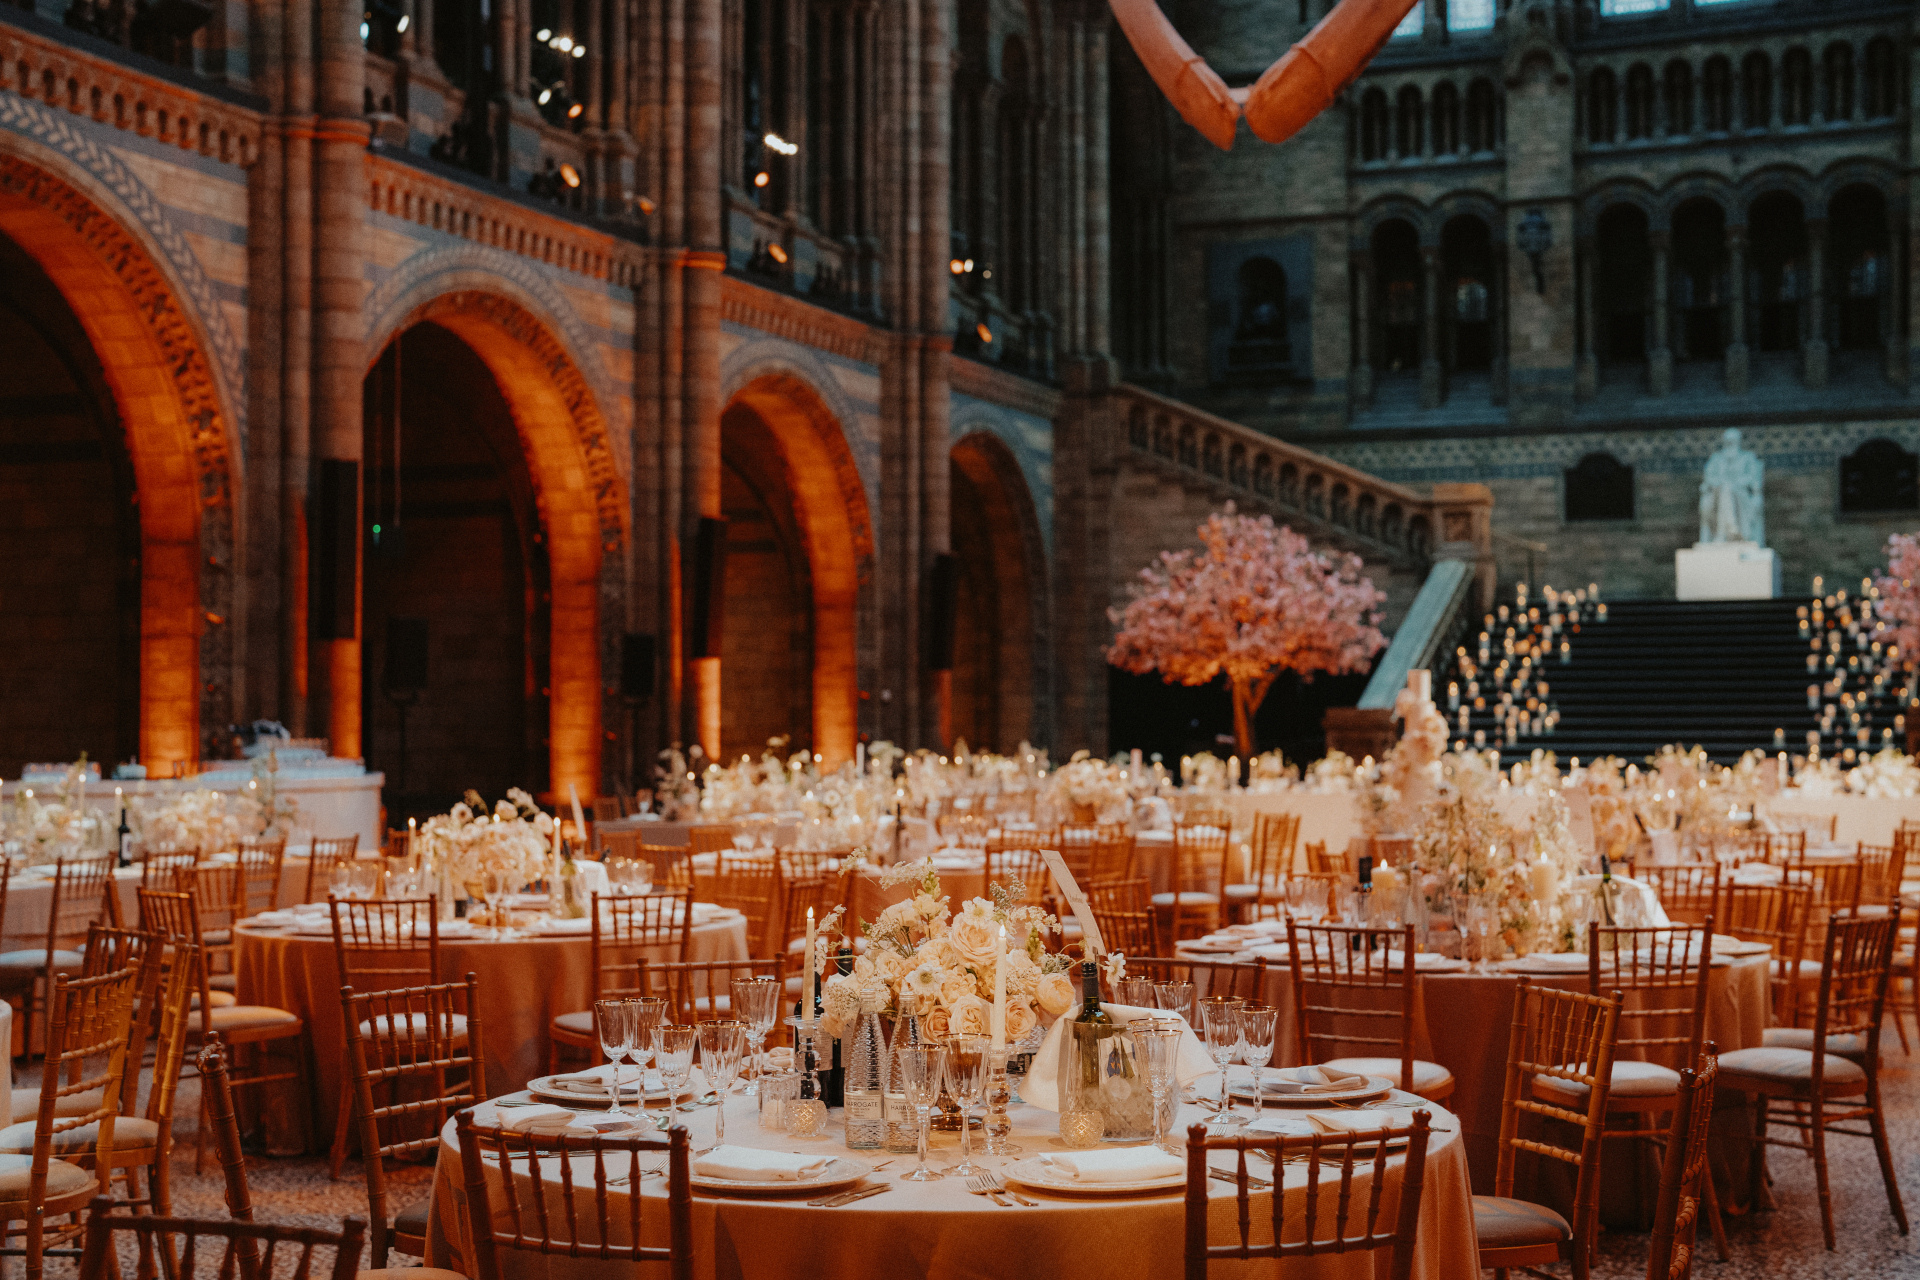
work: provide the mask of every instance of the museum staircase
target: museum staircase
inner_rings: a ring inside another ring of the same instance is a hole
[[[1730,764],[1750,749],[1774,749],[1776,730],[1785,730],[1787,749],[1803,753],[1815,719],[1806,702],[1808,642],[1799,633],[1794,600],[1684,602],[1650,600],[1609,603],[1607,620],[1588,623],[1571,641],[1569,663],[1549,662],[1543,672],[1561,719],[1553,732],[1502,747],[1505,762],[1523,760],[1537,747],[1553,751],[1562,763],[1611,755],[1636,763],[1669,744],[1703,747],[1716,760]]]

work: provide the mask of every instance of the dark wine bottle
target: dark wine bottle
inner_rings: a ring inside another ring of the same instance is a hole
[[[843,1062],[841,1041],[837,1037],[832,1040],[829,1067],[823,1072],[822,1085],[822,1099],[829,1108],[844,1107],[845,1068]],[[850,951],[842,949],[835,958],[837,973],[851,974],[853,957]]]
[[[127,809],[123,803],[117,835],[117,860],[120,867],[127,867],[132,865],[131,850],[131,830],[129,825]]]

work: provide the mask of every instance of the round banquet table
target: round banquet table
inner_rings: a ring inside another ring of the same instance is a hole
[[[438,981],[451,983],[470,973],[478,975],[488,1092],[520,1088],[545,1072],[549,1024],[555,1015],[587,1008],[592,988],[590,937],[583,933],[523,936],[502,940],[481,936],[440,939]],[[325,1141],[335,1128],[337,1104],[348,1096],[338,971],[330,935],[299,934],[243,924],[236,931],[236,996],[242,1004],[265,1005],[298,1013],[306,1022],[312,1050],[314,1140]],[[693,962],[747,959],[747,925],[743,915],[728,913],[692,927],[685,959]],[[653,959],[672,960],[665,945]]]
[[[1482,964],[1468,971],[1420,973],[1415,981],[1414,1056],[1446,1067],[1455,1079],[1455,1091],[1447,1103],[1459,1116],[1475,1191],[1491,1195],[1496,1166],[1507,1057],[1516,990],[1522,976],[1536,984],[1583,992],[1588,984],[1586,972],[1533,972]],[[1760,1046],[1770,1018],[1769,954],[1717,958],[1709,973],[1704,1039],[1722,1052]],[[1270,967],[1264,981],[1264,1000],[1279,1010],[1273,1061],[1283,1066],[1300,1062],[1290,965],[1281,942],[1277,953],[1265,956]],[[1655,1034],[1648,1021],[1642,1020],[1622,1032],[1630,1039]],[[1181,959],[1221,960],[1233,957],[1181,951]],[[1361,1033],[1380,1035],[1377,1024]],[[1241,959],[1258,958],[1256,953],[1241,953]],[[1726,1131],[1716,1116],[1716,1132]]]
[[[1000,1207],[951,1174],[933,1183],[901,1183],[916,1157],[845,1149],[841,1113],[832,1112],[825,1137],[803,1140],[759,1128],[752,1099],[733,1094],[726,1105],[729,1143],[889,1164],[862,1184],[888,1186],[888,1192],[837,1208],[809,1207],[807,1195],[720,1196],[693,1189],[694,1274],[704,1280],[780,1280],[829,1276],[839,1280],[909,1276],[972,1277],[1097,1276],[1104,1280],[1161,1280],[1182,1273],[1185,1189],[1151,1195],[1071,1196],[1018,1187],[1037,1207]],[[1480,1276],[1466,1166],[1457,1121],[1444,1109],[1398,1093],[1394,1101],[1427,1106],[1433,1118],[1413,1275],[1421,1280],[1467,1280]],[[428,1232],[426,1265],[473,1274],[466,1256],[467,1204],[454,1125],[442,1130]],[[501,1249],[502,1280],[605,1280],[615,1264]],[[1293,1260],[1279,1273],[1293,1280],[1367,1280],[1388,1275],[1386,1252]],[[995,1169],[1058,1147],[1056,1115],[1030,1107],[1010,1108],[1020,1158],[982,1156],[976,1135],[976,1161]],[[1237,1243],[1235,1188],[1210,1180],[1210,1242]],[[646,1244],[666,1242],[665,1179],[649,1178],[643,1182],[642,1231]],[[1271,1193],[1254,1192],[1250,1200],[1254,1244],[1271,1241]],[[714,1118],[710,1108],[680,1114],[696,1150],[712,1142]],[[1389,1157],[1380,1223],[1393,1222],[1404,1157]],[[944,1170],[959,1162],[958,1135],[934,1133],[928,1164]],[[1320,1191],[1321,1232],[1331,1231],[1338,1170],[1323,1170]],[[1272,1261],[1214,1264],[1209,1276],[1275,1276]],[[1370,1165],[1356,1173],[1349,1231],[1359,1230],[1371,1180]],[[583,1175],[587,1190],[575,1193],[583,1222],[593,1223],[591,1163],[576,1157],[576,1180]],[[1305,1172],[1288,1165],[1283,1186],[1303,1207],[1285,1210],[1292,1222],[1304,1216]],[[610,1220],[623,1224],[628,1211],[625,1185],[608,1188]],[[482,1105],[475,1122],[493,1126],[516,1112]],[[1179,1110],[1179,1133],[1208,1114],[1189,1104]],[[1270,1178],[1272,1166],[1254,1159],[1249,1173]],[[1218,1153],[1213,1163],[1231,1171],[1232,1153]],[[542,1178],[557,1181],[557,1162],[549,1161]],[[1215,1075],[1194,1084],[1202,1093]]]

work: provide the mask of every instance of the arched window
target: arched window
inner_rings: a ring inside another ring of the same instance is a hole
[[[1601,360],[1609,364],[1637,364],[1645,361],[1651,337],[1650,315],[1652,271],[1652,253],[1646,214],[1637,206],[1619,203],[1604,210],[1597,221],[1594,248],[1596,259],[1593,276],[1595,325],[1594,345]]]
[[[1865,57],[1865,114],[1870,118],[1886,118],[1896,114],[1899,103],[1899,57],[1894,43],[1890,38],[1882,36],[1869,43]]]
[[[1396,105],[1395,136],[1396,154],[1402,158],[1418,157],[1423,151],[1423,121],[1422,98],[1419,88],[1409,85],[1399,91]]]
[[[1843,121],[1851,118],[1854,103],[1853,66],[1853,47],[1844,43],[1836,43],[1829,46],[1823,54],[1823,114],[1827,121]]]
[[[1703,129],[1709,133],[1725,133],[1730,131],[1732,122],[1732,75],[1730,63],[1725,57],[1716,55],[1708,60],[1703,69],[1702,84],[1702,97]]]
[[[1363,95],[1361,104],[1359,145],[1360,157],[1363,162],[1375,162],[1385,160],[1389,153],[1389,137],[1390,129],[1387,99],[1383,91],[1376,87],[1367,89]]]
[[[1787,51],[1783,58],[1781,70],[1781,114],[1783,125],[1802,125],[1810,124],[1813,106],[1812,64],[1810,55],[1805,49],[1796,47]]]
[[[1689,136],[1693,130],[1693,78],[1690,65],[1683,61],[1675,60],[1667,65],[1663,76],[1664,102],[1667,135],[1677,137]]]
[[[1287,279],[1284,269],[1270,257],[1258,256],[1246,260],[1238,270],[1235,327],[1228,353],[1228,367],[1236,373],[1255,372],[1276,369],[1291,362],[1287,330]]]
[[[1888,322],[1892,320],[1888,213],[1885,195],[1871,186],[1853,185],[1838,192],[1828,206],[1829,252],[1828,296],[1835,300],[1836,320],[1835,340],[1842,349],[1871,350],[1881,346]]]
[[[1436,156],[1454,154],[1460,150],[1461,130],[1461,115],[1459,93],[1450,82],[1442,82],[1433,90],[1431,123],[1433,152]]]
[[[1840,461],[1840,511],[1846,514],[1906,512],[1920,508],[1920,460],[1892,440],[1878,438],[1867,441]]]
[[[1757,348],[1762,351],[1795,351],[1801,344],[1805,308],[1812,291],[1808,273],[1808,239],[1803,210],[1798,200],[1788,192],[1774,191],[1756,198],[1747,216],[1749,247],[1747,257],[1748,309]]]
[[[1617,83],[1613,72],[1604,66],[1594,70],[1589,77],[1587,100],[1587,117],[1589,141],[1594,144],[1611,144],[1616,138]]]
[[[1627,73],[1625,110],[1626,137],[1632,141],[1652,138],[1654,130],[1655,95],[1653,73],[1645,64],[1635,64]]]
[[[1375,302],[1371,317],[1380,337],[1373,350],[1380,369],[1386,373],[1417,371],[1422,359],[1423,273],[1418,234],[1411,223],[1397,218],[1385,222],[1375,229],[1371,241]]]
[[[1493,84],[1487,79],[1477,79],[1470,85],[1466,99],[1465,138],[1467,150],[1474,153],[1491,152],[1497,148],[1497,103]]]
[[[1575,466],[1564,471],[1564,508],[1566,522],[1632,520],[1635,514],[1634,470],[1605,451],[1586,454]]]
[[[1676,358],[1680,360],[1721,360],[1727,343],[1727,251],[1725,210],[1716,202],[1705,197],[1688,200],[1675,211],[1672,220],[1669,297],[1674,322],[1670,329]]]
[[[1445,309],[1442,359],[1447,368],[1454,371],[1485,370],[1492,365],[1495,342],[1492,290],[1494,256],[1488,223],[1478,216],[1462,215],[1450,219],[1441,230],[1441,277],[1447,292],[1441,300]]]
[[[1750,132],[1766,130],[1770,126],[1772,106],[1772,78],[1770,62],[1765,54],[1757,51],[1748,55],[1742,63],[1741,86],[1741,126]]]

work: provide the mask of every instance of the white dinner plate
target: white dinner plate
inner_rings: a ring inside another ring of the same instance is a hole
[[[844,1158],[836,1158],[820,1173],[812,1177],[793,1180],[738,1180],[706,1176],[696,1172],[689,1173],[692,1187],[712,1192],[761,1194],[772,1193],[816,1193],[849,1187],[874,1171],[871,1165]]]
[[[1036,1189],[1060,1193],[1088,1196],[1098,1196],[1176,1191],[1184,1187],[1187,1176],[1185,1170],[1154,1179],[1092,1182],[1066,1177],[1037,1157],[1020,1160],[1006,1167],[1004,1176],[1009,1180]]]
[[[1263,1117],[1263,1130],[1244,1130],[1250,1136],[1265,1132],[1276,1132],[1288,1137],[1312,1136],[1317,1130],[1306,1114],[1290,1112]],[[1375,1140],[1354,1143],[1355,1154],[1372,1154],[1381,1144]],[[1402,1148],[1410,1141],[1410,1134],[1386,1140],[1385,1147],[1390,1151]],[[1328,1140],[1338,1141],[1344,1138],[1344,1134],[1328,1134]],[[1390,1127],[1383,1119],[1381,1128]]]
[[[596,1090],[562,1089],[554,1087],[552,1083],[557,1077],[549,1075],[533,1079],[527,1086],[527,1093],[543,1100],[575,1103],[585,1106],[606,1106],[610,1100],[610,1091],[604,1088]],[[647,1073],[648,1088],[644,1096],[651,1100],[666,1100],[667,1091],[657,1071],[649,1069]],[[623,1103],[630,1102],[639,1096],[636,1087],[639,1080],[623,1069],[621,1079],[620,1095]],[[692,1092],[691,1082],[685,1092]]]
[[[1763,942],[1743,940],[1724,935],[1715,935],[1712,946],[1715,956],[1740,957],[1758,955],[1768,953],[1772,950],[1771,945]]]
[[[1294,1093],[1274,1092],[1272,1086],[1277,1078],[1273,1071],[1262,1071],[1262,1089],[1265,1104],[1271,1106],[1303,1107],[1376,1098],[1391,1092],[1396,1087],[1393,1081],[1384,1077],[1367,1077],[1365,1085],[1337,1091],[1318,1091],[1310,1093]],[[1229,1076],[1229,1092],[1232,1097],[1249,1101],[1254,1100],[1252,1072],[1243,1070]]]
[[[1178,950],[1212,954],[1217,953],[1236,953],[1256,944],[1240,939],[1211,940],[1197,939],[1178,943]]]

